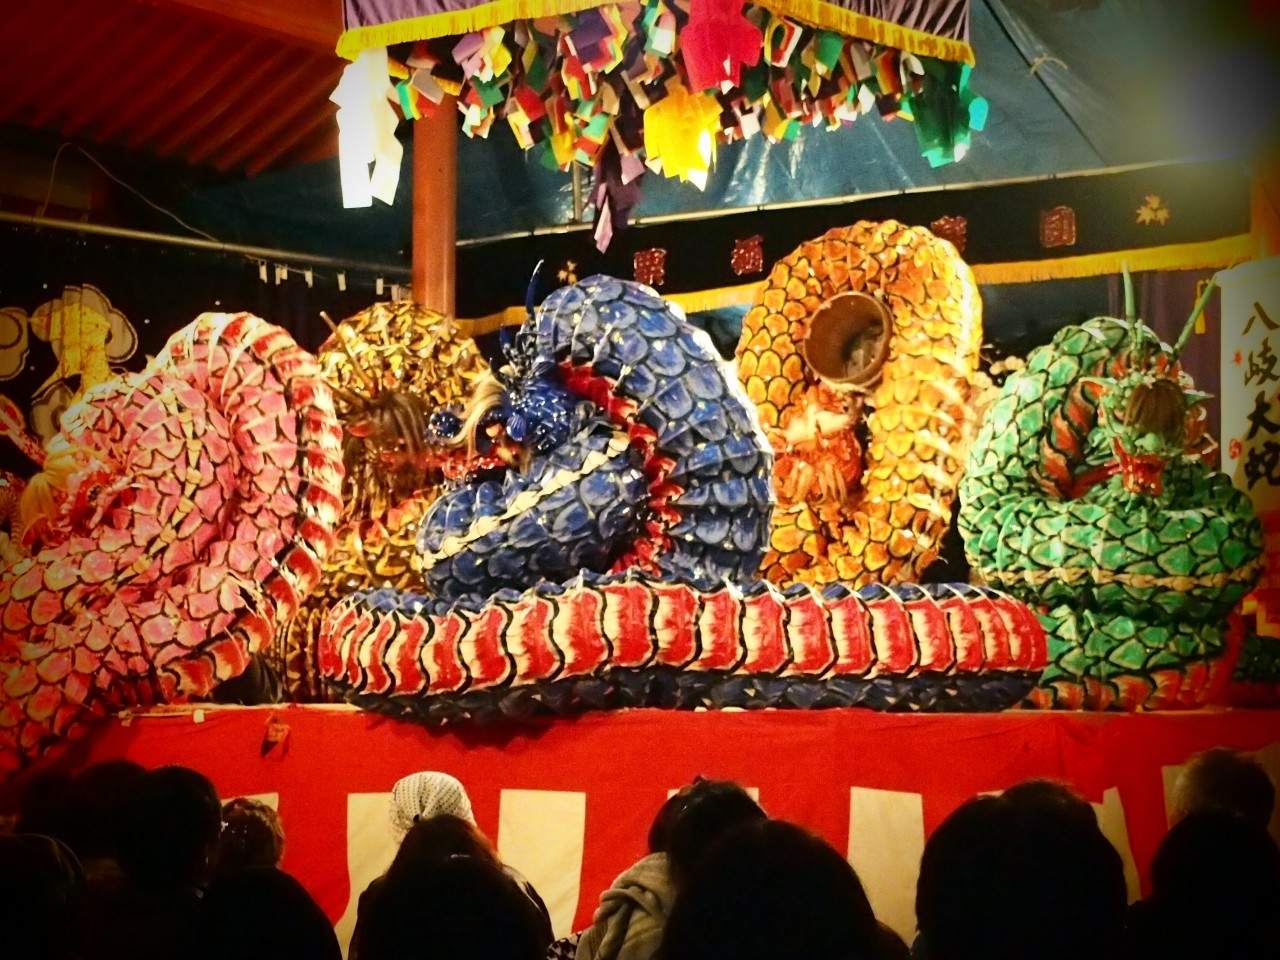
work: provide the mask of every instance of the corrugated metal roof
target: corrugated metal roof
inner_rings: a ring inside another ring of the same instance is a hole
[[[198,0],[60,0],[5,0],[1,28],[8,40],[0,68],[0,122],[46,131],[80,143],[108,145],[225,172],[253,173],[326,157],[336,152],[335,105],[328,101],[344,62],[313,37],[289,37],[286,32],[228,18]]]

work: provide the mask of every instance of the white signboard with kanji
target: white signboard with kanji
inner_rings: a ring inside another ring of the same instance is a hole
[[[1265,531],[1266,569],[1259,585],[1259,598],[1268,597],[1267,619],[1280,616],[1280,256],[1244,264],[1217,274],[1222,293],[1221,430],[1224,469],[1240,489],[1248,491]]]
[[[1260,514],[1280,508],[1280,256],[1238,266],[1217,275],[1222,292],[1221,434],[1224,450],[1224,468],[1240,488],[1249,491]]]

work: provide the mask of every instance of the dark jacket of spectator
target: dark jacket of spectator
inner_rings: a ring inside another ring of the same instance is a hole
[[[489,860],[457,854],[441,862],[410,865],[404,869],[388,871],[375,896],[361,902],[359,960],[441,960],[455,957],[470,960],[543,960],[552,937],[545,920],[519,886],[500,867]]]
[[[200,936],[192,945],[192,956],[212,960],[340,960],[341,952],[336,935],[327,917],[298,881],[274,867],[249,867],[221,872],[202,897]]]

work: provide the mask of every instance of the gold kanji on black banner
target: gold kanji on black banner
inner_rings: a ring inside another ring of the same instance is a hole
[[[762,271],[764,267],[762,236],[757,234],[747,238],[736,240],[731,257],[731,267],[735,275],[741,276]]]
[[[633,261],[634,276],[637,281],[656,288],[665,284],[665,260],[667,252],[664,248],[651,248],[634,254]]]
[[[1077,236],[1076,212],[1069,206],[1061,205],[1040,213],[1040,240],[1042,247],[1049,248],[1075,245]]]

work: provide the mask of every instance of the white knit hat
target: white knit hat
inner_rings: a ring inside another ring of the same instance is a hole
[[[455,778],[445,773],[433,771],[423,771],[402,778],[393,787],[390,811],[392,824],[399,837],[408,833],[415,821],[445,814],[453,815],[474,824],[474,817],[470,800],[462,784]]]

